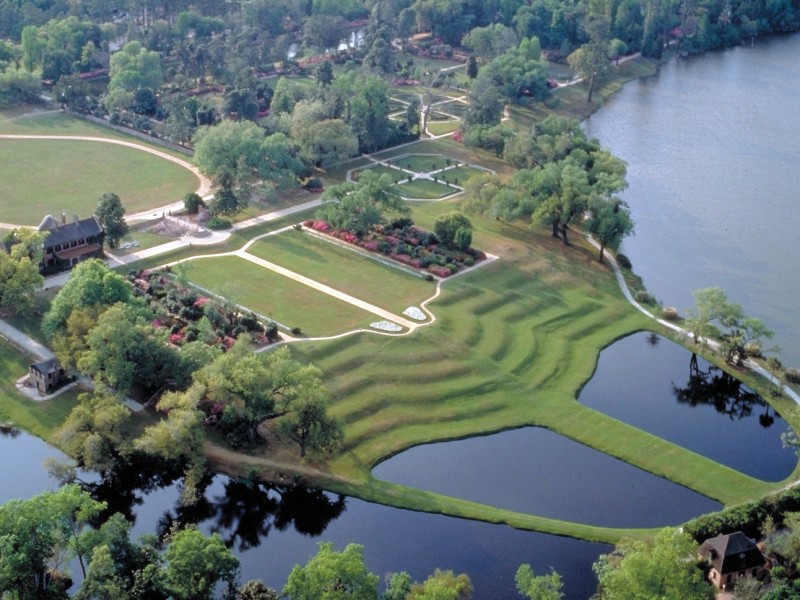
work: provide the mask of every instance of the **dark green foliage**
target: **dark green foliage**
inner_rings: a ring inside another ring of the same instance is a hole
[[[232,227],[232,223],[230,220],[224,219],[217,217],[213,217],[206,223],[206,227],[213,230],[223,230],[228,229]]]
[[[197,214],[200,206],[206,206],[205,201],[197,193],[191,192],[185,195],[183,199],[185,209],[188,213],[193,214]]]
[[[629,258],[624,254],[620,253],[616,255],[616,261],[620,268],[627,269],[632,269],[632,264]]]

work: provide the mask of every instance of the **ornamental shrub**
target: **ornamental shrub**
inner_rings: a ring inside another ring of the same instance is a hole
[[[213,230],[222,230],[231,228],[232,224],[231,220],[224,219],[217,217],[213,217],[206,223],[206,227]]]
[[[651,295],[645,290],[640,290],[636,292],[635,297],[636,301],[642,304],[650,304],[653,300]]]
[[[786,369],[784,376],[785,380],[790,383],[800,383],[800,369],[794,368]]]
[[[616,260],[620,268],[627,269],[631,269],[632,265],[630,259],[626,255],[622,254],[616,254]]]

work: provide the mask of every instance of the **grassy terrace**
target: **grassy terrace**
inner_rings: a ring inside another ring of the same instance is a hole
[[[400,167],[406,169],[419,173],[425,173],[438,170],[448,165],[444,156],[434,155],[411,154],[409,155],[400,157],[390,160],[391,163]]]
[[[435,290],[434,284],[414,275],[380,263],[354,251],[319,239],[310,234],[290,231],[260,240],[248,248],[248,253],[290,269],[302,275],[385,309],[399,314],[409,306],[417,305],[434,294]]]
[[[319,336],[336,334],[357,328],[368,327],[370,322],[380,320],[373,315],[329,296],[318,292],[307,286],[234,256],[197,259],[192,261],[188,278],[194,283],[248,307],[289,327],[300,327],[305,335]]]

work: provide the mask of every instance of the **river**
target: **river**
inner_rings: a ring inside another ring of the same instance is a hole
[[[693,303],[692,290],[718,285],[727,291],[729,299],[742,305],[746,313],[760,318],[778,333],[772,343],[781,346],[779,357],[786,366],[800,367],[800,310],[798,306],[800,247],[796,242],[800,213],[797,191],[800,187],[800,80],[795,76],[800,48],[800,34],[760,40],[753,45],[667,62],[656,76],[629,83],[584,123],[586,132],[628,162],[629,187],[621,196],[630,205],[637,232],[622,245],[649,291],[666,306],[675,306],[683,314]]]

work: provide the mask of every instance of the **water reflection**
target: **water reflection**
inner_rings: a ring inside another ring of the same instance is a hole
[[[340,516],[347,505],[343,496],[332,497],[320,490],[296,485],[271,485],[240,479],[226,479],[222,493],[211,497],[206,493],[197,504],[191,507],[177,507],[164,513],[158,522],[158,533],[163,536],[176,524],[181,526],[205,523],[210,530],[220,533],[228,546],[243,552],[258,547],[271,532],[291,530],[306,536],[320,536],[332,520]]]
[[[718,367],[709,364],[705,371],[700,365],[696,353],[692,353],[689,365],[689,378],[686,384],[681,388],[672,383],[673,393],[678,402],[687,404],[693,407],[701,405],[713,406],[718,413],[726,415],[731,419],[742,419],[752,416],[754,406],[766,407],[768,412],[770,406],[761,397],[746,387],[738,380]],[[759,419],[760,424],[764,427],[768,427],[774,423],[774,416],[767,419]]]
[[[595,374],[582,391],[579,398],[581,403],[754,477],[770,481],[778,481],[788,476],[797,464],[797,458],[792,450],[782,447],[781,434],[789,427],[781,417],[764,399],[730,375],[679,345],[667,339],[655,340],[652,333],[642,332],[618,341],[602,351]]]

